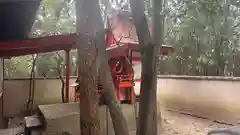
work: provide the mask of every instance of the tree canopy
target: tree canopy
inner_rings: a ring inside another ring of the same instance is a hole
[[[159,74],[193,75],[218,76],[240,76],[239,67],[240,69],[240,54],[239,49],[240,31],[240,1],[236,0],[169,0],[164,2],[164,10],[163,10],[165,19],[164,26],[165,35],[164,36],[164,44],[172,45],[176,51],[169,56],[160,56],[159,58],[160,66],[158,64]],[[74,0],[61,0],[57,1],[49,0],[44,0],[41,5],[39,12],[34,23],[30,37],[38,37],[42,36],[63,34],[75,32],[76,17]],[[64,75],[65,63],[65,56],[64,52],[59,52],[59,55],[54,52],[53,53],[41,54],[38,59],[36,71],[38,77],[53,77],[58,76],[55,70],[57,68],[61,68],[61,74]],[[27,77],[29,76],[32,63],[32,56],[22,56],[5,60],[5,77]],[[123,1],[110,3],[112,8],[125,9],[129,8],[127,0]],[[76,52],[72,51],[71,60],[71,65],[72,69],[71,75],[76,75]],[[151,22],[151,12],[152,8],[150,0],[145,0],[146,15]],[[101,8],[105,9],[104,4],[106,0],[101,0]],[[101,13],[104,15],[105,12]]]

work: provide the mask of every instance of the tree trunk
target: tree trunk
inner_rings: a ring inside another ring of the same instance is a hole
[[[78,16],[77,20],[81,19],[85,25],[81,27],[77,27],[77,31],[81,34],[85,36],[78,38],[80,39],[86,39],[87,36],[92,34],[84,35],[86,31],[83,31],[84,28],[91,27],[91,32],[94,33],[91,37],[96,45],[95,46],[95,52],[98,56],[95,57],[95,62],[100,62],[94,66],[99,66],[99,71],[101,83],[105,92],[106,96],[106,101],[109,107],[110,114],[112,119],[113,125],[115,132],[116,135],[128,135],[127,123],[124,117],[117,99],[110,70],[108,63],[108,57],[107,53],[105,49],[105,33],[104,26],[102,22],[101,13],[98,1],[96,0],[78,0],[76,3],[76,7]],[[88,17],[81,17],[80,14],[84,14]],[[80,114],[83,118],[85,115]],[[93,54],[89,54],[91,55],[88,57],[92,56],[93,58]],[[87,49],[83,51],[86,53]],[[82,52],[81,51],[79,47],[79,52]],[[79,77],[81,77],[81,74],[79,74]],[[84,47],[80,47],[83,49],[84,49]],[[81,95],[81,99],[82,97],[84,95]],[[79,57],[81,57],[80,54]],[[83,104],[82,102],[81,105]]]
[[[100,59],[100,77],[101,83],[103,87],[104,91],[106,95],[106,102],[109,108],[111,118],[112,118],[113,127],[115,132],[115,135],[129,135],[127,124],[119,103],[116,94],[116,90],[114,86],[113,81],[108,63],[108,56],[106,51],[104,50],[106,49],[99,49]],[[104,45],[103,43],[102,45]]]
[[[159,52],[160,50],[163,42],[164,34],[164,24],[165,20],[164,13],[164,8],[166,4],[167,3],[162,3],[165,1],[163,0],[153,0],[153,22],[152,20],[153,31],[152,35],[153,37],[153,41],[156,46],[157,50],[154,55],[156,55],[152,57],[155,57],[153,63],[154,64],[156,68],[157,66],[158,51]],[[161,112],[162,109],[158,108],[161,105],[157,105],[157,98],[156,94],[157,92],[157,76],[155,76],[155,79],[153,78],[154,81],[152,85],[154,85],[155,89],[155,95],[153,95],[155,99],[152,100],[156,105],[153,105],[153,107],[157,107],[153,109],[158,112],[155,114],[158,116],[153,116],[158,118],[153,121],[153,124],[157,124],[152,126],[156,126],[153,132],[157,134],[157,125],[159,120],[160,127],[162,126],[161,123],[162,120],[161,115],[162,115]],[[157,75],[157,73],[155,70],[155,75]],[[158,64],[162,64],[160,63],[158,63]]]
[[[97,59],[98,55],[97,48],[95,40],[96,38],[97,32],[94,26],[93,12],[87,9],[93,9],[91,4],[93,0],[76,0],[77,31],[78,37],[77,41],[78,47],[78,77],[79,89],[81,97],[80,100],[80,115],[81,135],[100,135],[100,122],[98,117],[98,113],[99,107],[98,102],[97,79],[98,81],[97,66]],[[84,37],[83,39],[82,34]]]
[[[162,6],[161,0],[155,0],[153,6],[154,4],[153,29],[153,40],[152,40],[148,27],[147,20],[144,13],[144,7],[142,1],[138,0],[131,0],[130,2],[132,11],[133,19],[134,22],[136,27],[136,30],[141,50],[142,66],[141,80],[142,80],[140,91],[141,94],[140,98],[139,109],[139,118],[137,130],[137,135],[157,135],[157,118],[156,95],[157,91],[156,90],[156,60],[157,52],[159,48],[158,44],[162,41],[161,36],[162,27],[161,22],[162,21],[157,18],[160,17],[161,6]]]
[[[115,87],[114,86],[110,68],[108,62],[109,58],[105,48],[105,31],[104,26],[102,20],[101,13],[98,1],[96,0],[86,0],[83,7],[83,3],[81,8],[85,8],[85,11],[87,11],[91,14],[88,14],[88,20],[92,19],[92,20],[89,26],[90,26],[95,30],[97,39],[96,37],[96,44],[98,52],[99,68],[99,74],[101,83],[104,90],[104,93],[106,97],[106,102],[109,108],[111,118],[112,118],[113,127],[116,135],[129,135],[127,124],[127,123],[121,110],[120,105],[117,99]]]

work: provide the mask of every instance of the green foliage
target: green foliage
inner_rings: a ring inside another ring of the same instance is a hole
[[[32,60],[33,62],[32,56],[23,56],[21,57],[17,57],[9,59],[5,59],[4,64],[5,68],[4,72],[5,76],[10,77],[11,77],[11,78],[16,76],[27,77],[30,75],[30,72],[32,68]]]
[[[160,64],[159,66],[161,74],[173,74],[196,75],[221,75],[240,76],[240,54],[239,50],[240,28],[240,2],[237,0],[184,0],[164,0],[165,28],[165,33],[164,44],[172,45],[176,51],[170,56],[159,57]],[[74,0],[43,0],[39,13],[32,29],[31,37],[35,37],[71,33],[75,32],[76,17],[75,14],[75,5]],[[60,51],[58,56],[55,52],[53,53],[45,54],[39,56],[36,69],[37,76],[42,77],[52,77],[59,76],[59,69],[61,75],[65,75],[65,53]],[[21,57],[13,58],[9,60],[5,60],[5,75],[8,77],[25,77],[29,76],[32,63],[32,56],[25,56]],[[77,68],[76,65],[76,52],[72,52],[71,59],[71,74],[76,75]],[[145,0],[146,14],[151,21],[151,12],[152,8],[150,0]],[[101,9],[103,10],[107,9],[104,5],[110,4],[108,8],[113,7],[114,3],[107,0],[101,0]],[[123,0],[122,3],[115,3],[116,7],[121,8],[127,5],[127,1]],[[112,10],[107,10],[108,14]]]
[[[66,72],[66,61],[65,52],[63,51],[59,52],[51,53],[44,54],[40,56],[39,55],[39,60],[36,67],[37,67],[36,72],[38,77],[53,77],[64,76]],[[71,52],[70,59],[70,69],[72,77],[77,75],[76,66],[76,61],[73,60],[76,59],[76,54],[75,52]]]
[[[174,45],[175,51],[170,62],[171,62],[173,67],[178,67],[173,71],[168,71],[174,73],[178,72],[178,74],[199,75],[238,75],[233,73],[236,69],[229,68],[237,61],[232,62],[232,58],[238,53],[239,40],[240,39],[236,37],[239,35],[239,6],[234,5],[230,3],[230,0],[211,0],[213,1],[203,0],[194,1],[186,0],[173,0],[168,2],[168,6],[170,10],[166,16],[166,25],[167,29],[164,43]]]
[[[36,19],[32,29],[32,34],[31,32],[30,37],[39,37],[52,35],[67,34],[75,32],[75,22],[76,24],[75,15],[75,5],[74,0],[43,0],[41,5]],[[36,69],[35,70],[37,77],[56,77],[60,75],[65,75],[65,52],[59,52],[59,56],[54,52],[52,53],[42,54],[38,57]],[[25,77],[29,77],[32,65],[32,56],[24,56],[20,57],[16,57],[6,60],[5,61],[5,76],[13,78]],[[72,71],[71,75],[76,75],[76,62],[73,63],[73,58],[76,57],[76,53],[73,52],[71,56],[71,63]],[[60,69],[60,73],[58,72]]]
[[[76,31],[75,28],[76,21],[75,18],[75,6],[74,0],[44,0],[41,5],[39,11],[38,15],[32,30],[33,36],[37,36],[37,37],[41,36],[54,35],[63,34],[72,33]]]

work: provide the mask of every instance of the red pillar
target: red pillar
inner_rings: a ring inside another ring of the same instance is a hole
[[[106,38],[106,48],[112,46],[110,45],[114,44],[115,40],[114,42],[114,37],[112,33],[112,30],[111,32],[109,28],[107,31]]]
[[[66,97],[65,97],[67,104],[69,101],[69,88],[70,74],[70,50],[66,50],[65,53],[66,51]]]

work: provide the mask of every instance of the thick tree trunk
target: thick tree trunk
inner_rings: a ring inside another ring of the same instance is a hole
[[[84,7],[88,7],[89,12],[92,12],[91,17],[90,15],[87,17],[94,19],[93,24],[94,22],[94,24],[90,26],[94,26],[96,33],[96,37],[97,37],[96,41],[98,49],[99,55],[99,72],[100,80],[104,90],[104,92],[106,96],[106,102],[109,108],[111,118],[112,118],[113,127],[116,135],[129,135],[128,129],[127,127],[127,123],[121,110],[120,105],[117,99],[115,87],[114,86],[110,68],[108,62],[109,58],[105,48],[105,43],[106,45],[105,38],[105,31],[104,26],[102,20],[101,13],[98,1],[96,0],[87,0],[90,2]],[[92,6],[90,8],[89,4],[90,5]]]
[[[165,1],[163,0],[153,0],[153,16],[152,27],[153,33],[152,31],[153,41],[156,46],[157,50],[155,57],[156,64],[154,65],[159,64],[161,64],[160,61],[157,63],[158,59],[158,51],[160,51],[160,49],[163,43],[164,31],[164,22],[165,18],[163,13],[164,9],[164,6],[167,4],[163,2]],[[153,106],[157,107],[157,117],[158,117],[157,121],[154,121],[157,126],[158,122],[160,125],[159,127],[161,128],[162,125],[161,124],[162,120],[161,115],[162,117],[161,110],[163,109],[161,109],[159,104],[157,104],[157,99],[156,95],[155,95],[156,105]],[[153,85],[157,86],[157,82],[154,82]],[[157,88],[155,88],[156,90],[156,94],[157,92]],[[157,72],[154,74],[157,75]],[[157,129],[156,130],[156,135],[157,133]],[[154,80],[157,81],[157,79]],[[156,128],[158,127],[154,127]],[[160,70],[161,72],[161,69]]]
[[[98,54],[96,41],[95,43],[96,36],[96,32],[93,21],[95,20],[92,17],[92,12],[87,9],[90,8],[91,10],[91,4],[90,4],[92,0],[77,0],[76,3],[77,25],[77,33],[79,36],[77,40],[78,48],[78,81],[80,87],[79,88],[81,97],[80,100],[80,115],[81,135],[99,135],[100,133],[100,122],[98,117],[98,113],[99,107],[98,102],[97,81],[98,83],[97,64],[97,60]],[[84,36],[84,38],[81,37]]]
[[[131,0],[130,2],[132,11],[133,19],[134,22],[136,27],[136,31],[138,36],[141,52],[142,62],[142,67],[141,80],[142,80],[140,92],[141,93],[139,107],[139,118],[137,130],[137,135],[157,135],[157,116],[156,95],[157,91],[156,90],[156,68],[157,52],[159,48],[158,44],[161,40],[161,36],[160,36],[162,29],[161,31],[162,26],[160,25],[161,21],[156,17],[160,17],[160,10],[162,9],[157,10],[155,9],[153,13],[153,39],[152,39],[149,31],[146,17],[144,13],[144,8],[143,4],[141,0]],[[160,8],[162,3],[161,4],[161,0],[156,0],[153,2],[154,8]]]
[[[83,30],[84,28],[91,27],[91,32],[95,34],[90,34],[88,35],[92,35],[92,41],[94,41],[95,45],[95,53],[89,55],[92,57],[98,58],[98,60],[94,59],[98,62],[97,66],[99,66],[99,73],[102,86],[106,95],[106,101],[109,107],[110,114],[112,119],[113,125],[115,132],[116,135],[128,135],[129,133],[128,134],[127,124],[117,99],[115,91],[109,65],[108,64],[108,57],[107,53],[105,49],[105,33],[104,26],[102,21],[100,8],[99,5],[98,0],[77,0],[76,6],[77,10],[78,18],[77,20],[82,19],[82,23],[87,25],[82,25],[82,27],[77,27],[77,29],[78,33],[82,34],[85,36],[81,39],[86,39],[85,35],[86,36],[88,37]],[[84,13],[87,17],[81,17]],[[79,50],[81,52],[86,51],[88,50]],[[80,85],[80,87],[84,87],[81,84]],[[80,48],[84,49],[84,46]],[[81,99],[82,97],[84,95],[81,95]],[[81,77],[81,74],[78,75]],[[95,54],[96,52],[97,56]],[[81,116],[84,117],[84,115]],[[81,45],[83,44],[82,42]],[[81,105],[83,104],[82,102]],[[86,113],[88,112],[83,112]]]
[[[124,116],[117,98],[113,81],[108,63],[108,59],[107,52],[106,53],[105,49],[101,49],[100,51],[99,49],[100,55],[100,79],[103,87],[105,91],[106,97],[106,102],[109,108],[111,118],[112,118],[113,127],[115,132],[115,135],[129,135],[127,124],[127,123]]]

